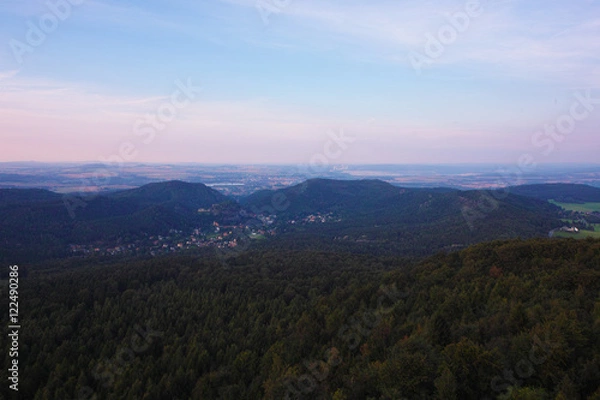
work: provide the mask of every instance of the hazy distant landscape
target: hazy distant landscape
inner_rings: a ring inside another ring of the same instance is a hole
[[[0,400],[600,400],[600,0],[209,0],[5,0],[0,2],[0,304]]]
[[[108,164],[88,163],[84,164],[76,163],[0,163],[0,188],[41,188],[61,193],[86,192],[98,192],[134,188],[148,183],[172,180],[203,183],[227,195],[238,196],[248,195],[258,190],[283,188],[316,177],[347,180],[354,179],[378,179],[401,187],[445,187],[459,189],[473,189],[498,188],[529,184],[564,182],[584,184],[600,187],[600,166],[592,164],[586,165],[571,164],[541,165],[526,170],[510,164],[418,165],[336,165],[330,166],[292,165],[213,165],[191,164],[125,164],[118,166]]]

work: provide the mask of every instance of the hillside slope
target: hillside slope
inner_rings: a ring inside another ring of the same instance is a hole
[[[277,238],[280,246],[287,248],[319,248],[324,250],[331,246],[347,250],[359,247],[368,252],[398,253],[414,255],[426,255],[445,248],[456,248],[483,241],[506,238],[547,236],[549,231],[562,223],[558,219],[558,208],[544,201],[515,195],[483,191],[469,191],[401,188],[376,180],[348,181],[336,181],[317,179],[296,186],[275,191],[263,191],[243,200],[241,204],[253,213],[275,214],[280,222],[279,226],[284,235]],[[308,216],[332,214],[328,223],[302,223]]]
[[[80,197],[61,195],[47,191],[7,189],[0,190],[0,235],[0,261],[13,262],[26,262],[68,256],[68,244],[91,243],[98,240],[116,240],[122,237],[134,237],[144,234],[163,234],[171,229],[189,229],[199,226],[208,226],[216,220],[221,221],[229,216],[226,212],[218,216],[198,214],[198,208],[209,208],[214,204],[224,203],[230,201],[224,195],[202,184],[194,184],[175,181],[151,184],[136,189],[96,196]],[[234,205],[235,215],[238,208]]]
[[[509,188],[510,192],[518,195],[536,198],[542,200],[554,200],[558,202],[571,203],[600,202],[600,188],[579,184],[573,184],[557,183],[555,184],[545,184],[523,185]]]
[[[276,248],[357,251],[376,254],[430,255],[439,250],[463,248],[471,244],[494,239],[541,237],[560,225],[556,207],[544,201],[510,194],[506,196],[491,192],[400,188],[378,180],[344,181],[313,179],[298,185],[276,191],[262,191],[242,200],[242,206],[205,185],[174,181],[151,184],[135,189],[83,198],[33,190],[0,190],[0,261],[13,262],[41,261],[70,255],[69,244],[92,247],[97,243],[107,248],[131,244],[141,238],[162,235],[172,230],[189,232],[195,228],[205,228],[205,235],[211,235],[210,228],[214,222],[227,226],[239,226],[253,220],[253,225],[239,229],[230,237],[248,242],[248,232],[252,230],[270,230],[268,245]],[[255,219],[256,214],[275,215],[274,225],[263,225]]]

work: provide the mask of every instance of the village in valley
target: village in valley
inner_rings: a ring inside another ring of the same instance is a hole
[[[204,228],[197,227],[189,231],[170,229],[166,235],[153,235],[145,234],[141,237],[135,238],[119,238],[115,241],[101,241],[91,244],[72,244],[68,247],[73,256],[87,257],[100,256],[140,256],[145,255],[156,256],[202,248],[214,248],[221,251],[244,245],[250,240],[263,240],[276,235],[287,225],[299,225],[338,222],[342,220],[331,213],[315,213],[279,222],[276,215],[250,215],[251,219],[243,223],[235,225],[224,225],[214,221],[210,227]],[[211,210],[199,209],[198,213],[209,213]]]

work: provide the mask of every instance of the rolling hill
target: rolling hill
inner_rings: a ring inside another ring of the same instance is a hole
[[[46,191],[9,189],[0,190],[0,220],[4,221],[0,227],[0,247],[2,251],[0,257],[7,260],[36,261],[52,258],[67,256],[69,244],[91,243],[100,240],[117,240],[122,237],[135,237],[145,233],[154,234],[163,234],[171,229],[185,229],[201,226],[207,226],[216,220],[220,221],[237,215],[237,205],[221,208],[225,210],[232,208],[233,212],[221,212],[219,216],[198,214],[198,208],[210,208],[213,204],[228,203],[229,199],[220,193],[202,184],[171,181],[161,183],[151,184],[135,189],[103,195],[87,197],[66,196]]]
[[[182,207],[194,210],[200,208],[209,208],[214,204],[226,201],[227,197],[215,190],[200,183],[189,183],[181,181],[169,181],[165,182],[148,184],[135,189],[115,192],[106,197],[117,200],[125,200],[136,203],[141,207],[159,205],[177,207]]]
[[[295,186],[274,191],[262,191],[243,200],[241,204],[250,211],[276,215],[285,234],[278,238],[282,246],[293,248],[323,248],[340,246],[346,249],[359,247],[368,252],[400,253],[411,255],[425,255],[443,249],[458,248],[482,241],[505,238],[546,236],[551,229],[561,224],[557,217],[558,208],[544,201],[510,194],[506,195],[496,192],[398,188],[378,180],[338,181],[315,179]],[[290,220],[301,221],[312,215],[332,214],[334,222],[319,224],[289,224]]]
[[[50,201],[56,201],[61,199],[61,195],[47,190],[39,189],[0,189],[0,207],[11,205],[17,205],[27,203],[32,203]]]
[[[139,188],[89,197],[64,196],[41,190],[0,190],[0,246],[4,260],[37,261],[70,255],[69,245],[91,245],[99,241],[127,245],[141,237],[161,235],[172,230],[189,230],[200,227],[210,228],[215,221],[221,225],[241,225],[261,214],[275,216],[274,224],[270,227],[273,239],[262,245],[290,248],[340,249],[381,254],[428,255],[440,250],[453,250],[487,240],[547,236],[549,231],[561,225],[558,219],[558,208],[545,201],[511,194],[505,195],[496,192],[400,188],[378,180],[339,181],[324,179],[312,179],[301,184],[275,191],[261,191],[241,200],[239,204],[205,185],[173,181],[149,184]],[[255,224],[244,230],[261,228]]]
[[[557,184],[545,184],[523,185],[509,188],[510,192],[518,195],[536,198],[542,200],[554,200],[558,202],[573,203],[600,202],[600,188],[579,184],[555,183]]]

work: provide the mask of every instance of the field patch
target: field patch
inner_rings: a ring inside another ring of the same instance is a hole
[[[600,203],[596,202],[597,203],[592,203],[592,202],[576,204],[577,203],[565,203],[557,202],[553,200],[548,201],[553,204],[563,208],[566,210],[580,212],[600,212]]]

